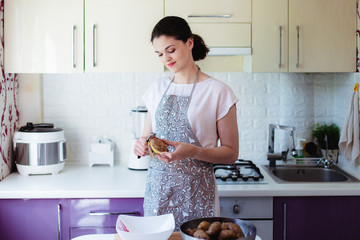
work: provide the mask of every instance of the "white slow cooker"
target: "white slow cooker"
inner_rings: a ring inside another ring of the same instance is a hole
[[[44,123],[34,124],[30,122],[25,126],[22,126],[19,130],[14,133],[13,144],[14,142],[15,162],[18,170],[21,175],[42,174],[58,174],[64,167],[66,156],[66,140],[64,135],[64,131],[60,128],[54,128],[54,124]]]

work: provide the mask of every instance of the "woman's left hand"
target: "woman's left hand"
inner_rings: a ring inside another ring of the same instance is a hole
[[[160,160],[168,163],[174,161],[178,161],[187,158],[191,157],[194,153],[197,147],[191,144],[173,141],[171,141],[163,139],[164,142],[169,145],[174,147],[176,149],[172,152],[163,152],[156,157]]]

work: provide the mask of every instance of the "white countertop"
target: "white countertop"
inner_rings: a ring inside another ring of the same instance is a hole
[[[91,167],[71,163],[67,163],[64,168],[59,174],[53,175],[41,175],[23,176],[16,172],[13,173],[0,182],[0,199],[45,198],[140,198],[144,197],[145,185],[147,171],[136,171],[130,170],[125,166],[95,166]],[[261,168],[267,184],[219,185],[218,188],[220,197],[234,197],[295,196],[333,196],[360,195],[360,183],[309,183],[279,184],[274,182],[270,176]]]

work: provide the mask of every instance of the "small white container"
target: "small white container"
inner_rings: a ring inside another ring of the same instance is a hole
[[[89,167],[91,167],[95,165],[110,165],[112,168],[114,165],[114,144],[112,140],[104,137],[105,138],[93,138],[93,140],[91,144],[89,155]]]

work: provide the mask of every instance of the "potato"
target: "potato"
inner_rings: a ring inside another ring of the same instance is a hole
[[[221,226],[221,229],[225,230],[229,230],[230,228],[230,223],[232,222],[223,222]]]
[[[212,236],[216,235],[220,232],[221,228],[221,223],[219,222],[213,222],[210,226],[206,232],[208,235]]]
[[[194,233],[193,237],[202,239],[206,240],[210,240],[210,238],[208,234],[204,231],[200,229],[197,229]]]
[[[234,223],[230,222],[215,222],[211,223],[207,221],[203,221],[199,224],[198,224],[197,228],[190,229],[190,228],[185,230],[184,233],[193,237],[205,240],[232,240],[241,239],[245,237],[243,232],[242,231],[241,227]]]
[[[236,224],[232,223],[231,225],[230,223],[230,230],[231,230],[235,233],[237,238],[241,238],[245,237],[243,232],[241,228]]]
[[[190,236],[194,236],[193,235],[196,230],[197,229],[192,229],[188,228],[190,229],[185,229],[184,233]]]
[[[221,230],[221,232],[220,232],[218,240],[232,240],[237,239],[236,235],[232,230],[226,229],[225,230]]]
[[[198,225],[197,229],[202,229],[200,230],[207,231],[208,230],[211,224],[211,223],[207,221],[203,221]]]

